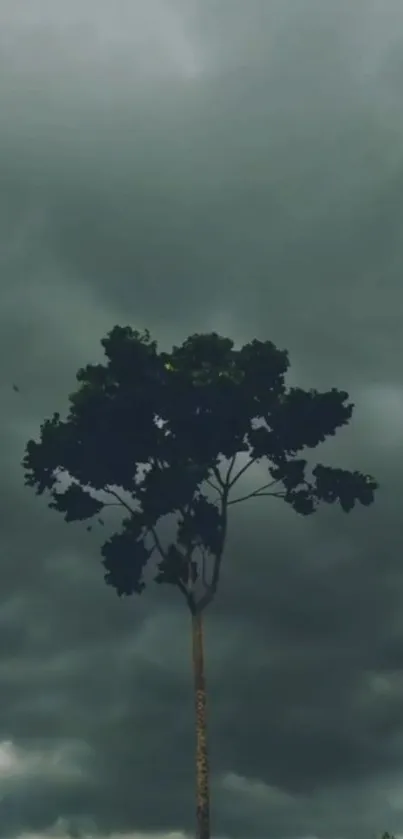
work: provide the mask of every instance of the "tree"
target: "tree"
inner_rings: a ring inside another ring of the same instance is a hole
[[[317,464],[309,477],[306,460],[295,456],[306,448],[313,448],[350,421],[353,409],[347,393],[334,389],[324,392],[285,386],[285,375],[289,366],[288,352],[278,350],[271,342],[254,340],[236,351],[232,340],[213,334],[194,334],[169,353],[159,352],[148,331],[140,333],[129,327],[115,326],[101,342],[107,359],[105,364],[90,364],[77,372],[78,389],[69,397],[70,407],[66,421],[57,412],[40,426],[40,441],[28,441],[23,462],[26,484],[35,488],[37,494],[50,493],[49,506],[64,514],[66,522],[93,519],[109,504],[120,505],[125,514],[121,531],[113,534],[101,548],[106,581],[121,596],[144,591],[144,569],[154,554],[159,560],[154,581],[177,588],[191,612],[196,714],[197,823],[199,839],[210,838],[209,781],[206,739],[206,694],[203,659],[202,613],[216,595],[226,540],[229,507],[247,499],[271,496],[284,501],[302,516],[314,513],[320,503],[337,503],[348,513],[357,501],[366,506],[372,504],[377,483],[371,476]],[[253,463],[267,462],[268,482],[252,491],[233,498],[234,488]],[[173,515],[177,529],[175,542],[163,544],[159,524],[165,516]],[[62,474],[69,477],[68,486],[59,484]],[[239,454],[247,459],[240,467]]]

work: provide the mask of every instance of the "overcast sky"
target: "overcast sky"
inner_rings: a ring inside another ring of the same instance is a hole
[[[258,336],[290,350],[291,380],[306,387],[346,388],[357,406],[351,424],[319,454],[321,460],[374,474],[382,484],[375,505],[346,515],[330,508],[304,520],[272,498],[234,507],[221,589],[206,618],[213,826],[216,839],[373,839],[384,830],[403,835],[403,194],[403,8],[396,0],[0,0],[0,376],[2,419],[0,426],[1,502],[0,625],[0,836],[35,839],[78,833],[116,839],[183,836],[194,831],[194,744],[189,617],[176,592],[155,587],[136,599],[120,600],[104,583],[98,548],[106,536],[69,525],[24,486],[20,462],[26,441],[54,410],[64,411],[77,368],[100,357],[100,340],[115,323],[149,329],[164,350],[196,331],[217,331],[241,343]]]

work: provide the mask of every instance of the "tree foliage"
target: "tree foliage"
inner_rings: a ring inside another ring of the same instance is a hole
[[[23,462],[26,484],[50,496],[49,505],[63,514],[66,521],[92,520],[109,503],[120,504],[125,511],[121,532],[113,534],[101,548],[106,580],[121,596],[144,590],[143,571],[155,550],[160,556],[155,582],[178,586],[193,611],[204,608],[216,592],[227,529],[228,507],[247,498],[269,495],[282,499],[301,515],[311,515],[321,503],[337,503],[348,513],[357,501],[367,506],[373,502],[377,483],[371,476],[317,464],[308,478],[306,460],[295,457],[305,449],[314,448],[350,421],[353,410],[347,393],[334,388],[325,392],[286,386],[285,376],[290,365],[287,351],[277,349],[271,342],[254,340],[235,351],[233,341],[213,333],[192,335],[169,353],[159,351],[147,330],[142,334],[128,327],[115,326],[102,341],[106,362],[88,365],[77,372],[78,389],[69,397],[69,412],[64,421],[57,412],[41,425],[39,439],[28,441]],[[267,461],[268,483],[245,496],[233,497],[233,487],[253,463]],[[173,544],[162,545],[158,531],[159,520],[173,513],[177,519],[177,538]],[[213,573],[208,582],[205,575],[205,556],[213,558]],[[194,583],[203,579],[204,594],[196,601]],[[63,491],[59,479],[62,474],[68,476],[70,484]],[[246,456],[247,464],[238,469],[237,455]],[[213,501],[206,493],[214,489]]]

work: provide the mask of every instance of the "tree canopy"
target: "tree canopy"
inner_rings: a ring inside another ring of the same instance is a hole
[[[93,519],[110,503],[119,504],[125,511],[121,531],[112,535],[101,548],[106,581],[121,595],[143,592],[145,567],[155,550],[160,556],[155,582],[173,585],[180,589],[193,613],[208,605],[217,588],[226,535],[229,506],[247,498],[270,495],[283,500],[302,516],[314,513],[320,503],[337,504],[347,513],[358,503],[371,505],[378,484],[371,476],[318,463],[308,476],[307,460],[297,456],[306,448],[314,448],[350,421],[354,409],[347,393],[334,388],[324,392],[285,386],[285,376],[289,367],[288,353],[268,341],[254,340],[235,350],[233,341],[213,333],[192,335],[169,353],[159,352],[147,329],[143,334],[129,327],[115,326],[101,342],[107,360],[102,364],[89,364],[77,372],[78,388],[69,397],[69,413],[64,421],[57,412],[40,426],[40,439],[28,441],[23,462],[26,484],[50,496],[49,506],[62,513],[67,522]],[[245,496],[233,497],[233,488],[252,463],[267,462],[267,483]],[[177,519],[176,541],[163,546],[158,531],[159,519],[173,513]],[[196,600],[194,583],[201,579],[204,593]],[[207,580],[205,559],[213,558],[212,576]],[[60,485],[61,474],[69,476],[67,489]],[[238,469],[237,456],[246,456],[246,463]],[[98,497],[101,489],[111,500]]]

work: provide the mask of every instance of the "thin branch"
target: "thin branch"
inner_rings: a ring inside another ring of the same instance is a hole
[[[195,610],[195,602],[192,589],[193,589],[193,585],[187,585],[178,577],[175,583],[177,587],[183,595],[187,603],[192,614],[194,614]],[[167,560],[167,556],[164,552],[157,533],[155,528],[150,528],[158,549],[163,558]],[[190,564],[191,558],[191,554],[188,553],[187,559]],[[184,514],[183,508],[180,511],[183,516]]]
[[[275,497],[285,499],[285,493],[279,492],[265,492],[261,491],[266,487],[262,487],[260,490],[256,490],[242,497],[237,498],[229,501],[227,506],[252,498],[258,498],[266,496]],[[272,485],[271,483],[266,486]]]
[[[208,585],[206,577],[206,553],[203,547],[204,546],[200,546],[200,550],[202,555],[202,581],[205,588],[208,588]]]
[[[212,470],[221,489],[225,489],[225,484],[219,471],[217,467],[213,465]]]
[[[200,600],[196,605],[196,609],[201,612],[213,599],[216,593],[218,586],[226,536],[227,526],[227,518],[228,496],[229,489],[226,487],[221,497],[221,514],[222,530],[219,550],[214,560],[213,571],[211,583],[206,585],[206,590]]]
[[[195,612],[195,602],[192,593],[189,593],[186,587],[182,581],[178,579],[176,583],[177,588],[178,588],[185,598],[191,612],[193,615]]]
[[[261,491],[261,490],[265,490],[269,488],[275,484],[279,482],[279,479],[273,479],[272,481],[268,483],[253,491],[253,495],[254,494]],[[233,502],[228,502],[231,503]]]
[[[212,581],[208,584],[203,578],[203,582],[206,590],[196,605],[197,610],[202,611],[213,599],[217,590],[219,580],[220,570],[223,553],[221,552],[214,560]]]
[[[177,579],[176,584],[179,589],[188,600],[189,594],[189,593],[184,583],[179,579]]]
[[[152,553],[156,547],[162,558],[166,560],[167,555],[163,548],[155,527],[149,526],[146,532],[152,534],[155,543],[153,547]],[[181,580],[177,580],[177,586],[187,601],[190,611],[194,614],[195,606],[193,595],[188,592],[186,587]],[[117,492],[108,487],[107,492],[117,498],[119,505],[124,506],[132,515],[136,512],[128,503],[123,500]]]
[[[155,542],[155,544],[161,556],[165,559],[166,555],[163,549],[161,544],[157,533],[155,527],[149,526],[146,531],[147,533],[151,532]],[[130,513],[133,516],[136,512],[128,503],[124,501],[116,491],[109,488],[108,487],[107,492],[117,498],[120,504],[126,508]]]
[[[149,526],[147,532],[151,532],[155,542],[155,544],[162,558],[166,560],[167,556],[167,555],[163,548],[157,532],[155,527],[153,526]]]
[[[258,458],[251,458],[249,462],[243,466],[235,476],[232,481],[229,482],[228,487],[230,490],[238,480],[247,470]]]
[[[109,494],[114,496],[122,506],[124,506],[131,514],[135,514],[136,511],[125,501],[123,500],[117,492],[108,487],[107,486],[106,490]]]
[[[220,494],[220,490],[213,482],[208,479],[205,479],[205,482],[213,489],[219,494]]]
[[[228,488],[230,485],[230,480],[233,469],[236,461],[237,455],[237,451],[233,456],[230,463],[225,479],[225,483]]]

